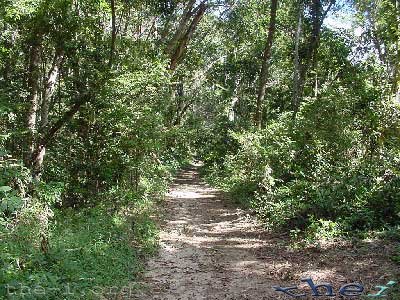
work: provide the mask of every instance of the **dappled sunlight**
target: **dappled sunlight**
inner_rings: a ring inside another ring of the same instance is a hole
[[[182,299],[190,299],[195,295],[212,295],[216,299],[224,299],[227,292],[231,295],[245,295],[255,299],[286,299],[272,290],[273,285],[290,286],[295,285],[304,290],[308,287],[300,279],[310,277],[318,283],[329,282],[338,287],[349,280],[353,282],[360,281],[360,275],[374,267],[374,258],[368,253],[358,255],[361,259],[354,259],[352,244],[330,241],[317,246],[294,249],[287,239],[287,235],[274,235],[264,230],[255,218],[226,199],[223,193],[209,188],[199,180],[197,173],[190,169],[179,175],[176,181],[186,183],[175,185],[169,193],[165,203],[167,211],[164,222],[163,230],[160,234],[160,248],[158,257],[150,260],[143,280],[149,285],[149,293],[144,299],[175,299],[178,295]],[[378,247],[374,241],[367,241],[360,246],[361,253],[365,247]],[[363,281],[364,284],[372,286],[373,277]],[[351,272],[356,272],[357,276],[353,276]]]
[[[172,225],[178,225],[187,224],[188,222],[189,221],[181,220],[177,220],[175,221],[169,221],[168,223]]]
[[[312,269],[301,272],[295,273],[296,278],[313,278],[316,282],[337,281],[342,281],[347,279],[339,274],[338,274],[337,270],[333,269],[321,269],[315,268],[317,269]],[[303,283],[301,283],[303,284],[298,283],[300,287],[304,287],[307,285]]]
[[[179,250],[178,249],[173,247],[174,246],[168,245],[164,245],[164,249],[163,250],[169,253],[175,253]]]
[[[360,282],[369,288],[400,280],[400,267],[400,0],[99,0],[2,0],[0,11],[0,206],[0,299],[86,299],[221,300],[283,299],[295,295],[274,286],[302,286],[301,277],[310,277],[319,282],[329,281],[336,289],[345,283]],[[134,296],[130,286],[139,282],[144,285],[143,295]],[[348,285],[341,294],[346,297],[361,290]],[[400,282],[392,292],[400,300]],[[63,293],[65,285],[71,286],[74,293]],[[122,291],[127,284],[129,293],[121,296]]]
[[[167,194],[168,197],[177,198],[183,198],[188,200],[192,199],[209,198],[214,198],[217,196],[204,193],[201,193],[189,191],[174,191]]]

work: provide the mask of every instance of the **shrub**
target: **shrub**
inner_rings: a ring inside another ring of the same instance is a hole
[[[218,183],[252,206],[260,218],[270,228],[293,229],[298,228],[311,235],[329,238],[352,231],[362,231],[382,228],[386,225],[392,226],[399,224],[400,202],[400,176],[399,165],[400,144],[393,141],[398,135],[398,119],[389,119],[390,114],[399,114],[398,108],[381,102],[371,102],[369,106],[362,106],[362,112],[354,103],[366,101],[360,98],[352,99],[338,95],[334,101],[331,96],[318,99],[309,99],[304,103],[297,119],[293,121],[289,114],[282,114],[264,129],[253,132],[236,132],[232,130],[225,132],[226,139],[233,139],[238,148],[224,153],[224,157],[217,160],[210,156],[205,155],[206,167],[213,166],[213,178],[218,178]],[[220,137],[216,141],[225,140]]]

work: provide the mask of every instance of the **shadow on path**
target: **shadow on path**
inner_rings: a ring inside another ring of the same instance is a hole
[[[393,274],[399,273],[399,269],[389,261],[387,254],[392,250],[390,246],[372,242],[358,245],[334,244],[323,247],[295,250],[290,248],[286,239],[266,232],[253,217],[230,202],[221,191],[211,188],[199,179],[198,166],[193,165],[181,172],[172,185],[165,202],[166,217],[163,221],[160,237],[160,250],[158,256],[149,261],[142,281],[144,287],[133,299],[254,299],[289,299],[278,294],[272,289],[273,285],[287,286],[298,285],[304,288],[300,283],[301,278],[311,276],[315,282],[331,282],[336,290],[346,282],[361,282],[368,288],[393,279]]]

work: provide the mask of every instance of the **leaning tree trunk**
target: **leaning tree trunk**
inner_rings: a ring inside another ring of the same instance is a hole
[[[255,121],[257,128],[261,130],[262,124],[262,118],[263,104],[265,96],[267,83],[269,74],[269,68],[272,49],[273,40],[276,28],[276,18],[277,12],[278,0],[272,0],[270,10],[270,21],[267,40],[263,56],[262,67],[260,75],[260,83],[258,95],[257,99],[257,103]]]
[[[182,58],[185,53],[187,46],[195,31],[198,25],[203,17],[205,12],[207,8],[207,6],[205,3],[201,3],[197,9],[197,12],[190,25],[183,37],[180,40],[171,57],[170,66],[170,70],[174,71],[177,68],[178,64]]]
[[[192,20],[186,31],[182,33],[181,23],[178,28],[172,40],[167,47],[167,52],[170,52],[170,66],[169,68],[172,74],[175,71],[183,57],[187,48],[187,46],[204,15],[207,8],[206,1],[203,1],[195,10],[196,14]],[[182,17],[185,22],[188,22],[192,14],[191,10],[193,2],[194,1],[190,1],[185,11],[185,15]],[[174,114],[177,109],[173,106],[174,107],[169,107],[168,112],[170,114],[169,119],[169,125],[174,125]],[[171,85],[171,103],[174,103],[176,98],[176,84]],[[175,46],[175,49],[170,47]],[[186,25],[184,27],[182,24],[183,29]],[[179,40],[176,38],[179,37]],[[183,24],[182,19],[181,22]]]
[[[32,165],[38,164],[38,161],[42,159],[41,154],[43,154],[43,149],[47,147],[53,140],[58,131],[62,129],[64,125],[68,123],[80,109],[80,108],[91,99],[89,93],[85,93],[80,95],[78,100],[75,103],[58,121],[53,124],[39,140],[35,149],[32,155],[31,164]]]
[[[48,118],[50,102],[55,90],[55,89],[59,74],[61,65],[64,58],[64,50],[60,49],[57,49],[54,57],[52,65],[48,73],[45,84],[45,89],[43,95],[41,111],[41,130],[44,131],[48,124]]]
[[[196,2],[196,0],[190,0],[185,7],[183,14],[176,30],[175,33],[171,39],[167,44],[165,52],[171,55],[172,55],[178,43],[181,39],[185,33],[185,31],[191,18],[193,14],[193,8]]]

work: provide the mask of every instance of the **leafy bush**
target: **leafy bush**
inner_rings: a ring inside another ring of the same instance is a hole
[[[69,209],[55,212],[55,216],[49,230],[50,242],[49,252],[44,255],[36,243],[32,228],[25,218],[21,218],[21,223],[11,229],[6,227],[4,222],[0,224],[0,295],[5,298],[8,292],[9,299],[61,299],[68,292],[68,299],[98,299],[101,293],[107,294],[110,290],[116,292],[128,285],[135,277],[141,269],[141,256],[148,255],[156,249],[157,241],[157,229],[149,217],[152,210],[151,201],[131,199],[131,204],[113,212],[101,209],[79,210]]]
[[[330,97],[313,98],[304,103],[296,122],[287,114],[281,114],[279,118],[271,121],[267,128],[254,132],[225,131],[226,139],[233,139],[238,147],[217,160],[211,155],[204,155],[208,177],[246,201],[257,213],[269,228],[298,228],[311,235],[329,238],[352,231],[362,231],[382,228],[386,225],[392,226],[399,223],[400,203],[400,172],[399,165],[400,143],[394,141],[398,134],[399,118],[389,119],[389,115],[399,115],[398,107],[383,102],[370,102],[370,106],[362,106],[361,111],[357,104],[366,100],[361,98],[338,97],[335,101]]]
[[[98,199],[89,201],[99,205],[89,208],[63,208],[61,199],[65,196],[65,184],[57,182],[30,181],[30,172],[11,158],[1,161],[3,170],[1,179],[0,198],[2,210],[0,214],[0,298],[17,299],[58,299],[67,297],[69,299],[97,299],[103,294],[113,296],[124,288],[135,289],[131,284],[142,267],[142,258],[153,253],[157,247],[157,228],[150,217],[154,212],[154,204],[166,190],[176,166],[165,164],[149,155],[143,162],[149,164],[140,178],[138,191],[127,184],[116,185],[97,195]],[[10,206],[11,201],[17,197],[19,201],[18,206]],[[28,195],[27,190],[33,191]]]

